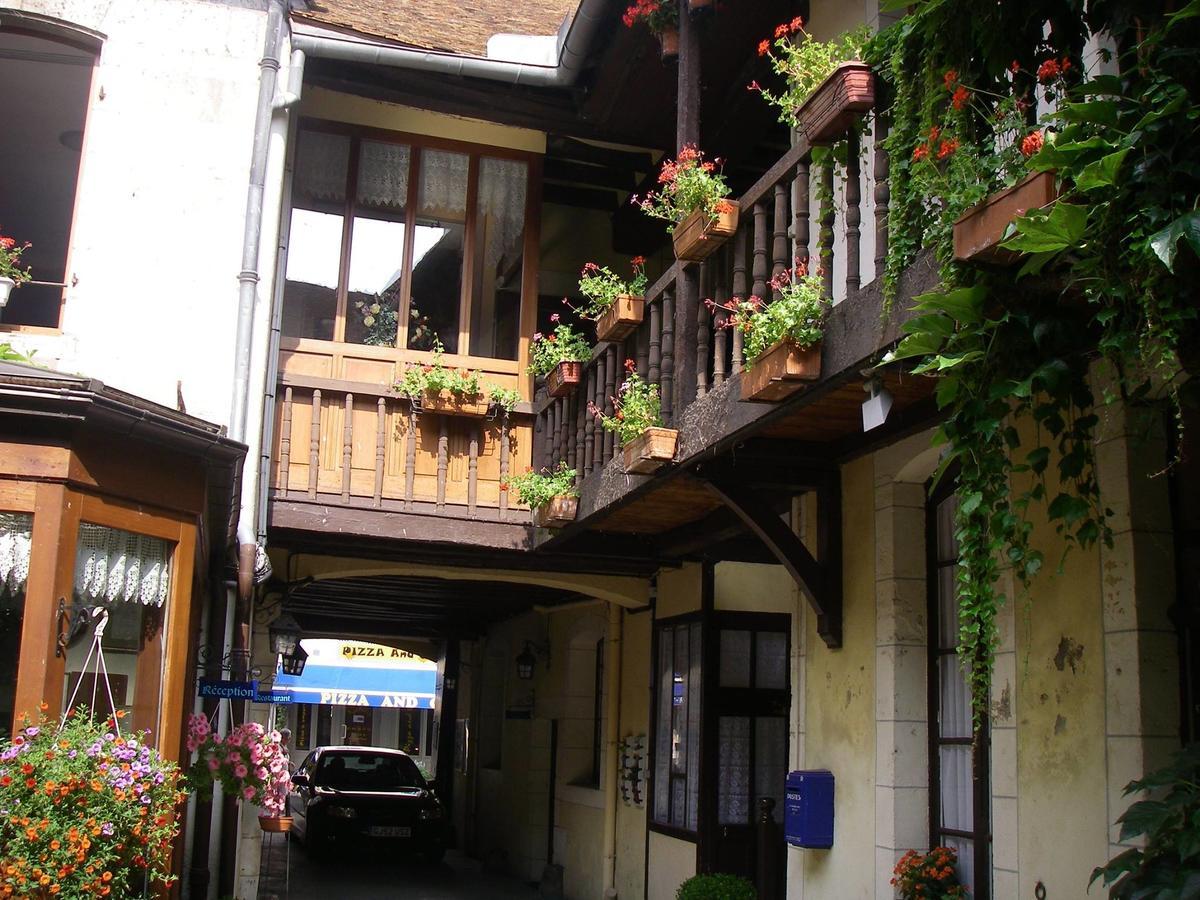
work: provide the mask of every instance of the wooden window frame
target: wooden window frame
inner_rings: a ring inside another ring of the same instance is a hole
[[[708,614],[701,610],[654,620],[651,624],[651,692],[650,731],[648,740],[647,815],[646,820],[648,830],[699,845],[705,820],[705,796],[704,785],[706,734],[706,685],[708,678],[706,668],[712,655],[709,651],[709,635],[711,631]],[[660,682],[659,673],[659,658],[660,636],[664,629],[698,624],[702,627],[698,648],[689,647],[689,669],[691,664],[690,655],[694,652],[700,652],[700,708],[696,733],[688,737],[698,742],[698,763],[695,777],[699,785],[697,804],[697,828],[693,829],[662,822],[656,818],[656,784],[658,776],[657,739],[660,723],[658,719]]]
[[[990,759],[990,728],[987,719],[974,737],[944,739],[940,735],[940,677],[938,662],[941,656],[957,653],[957,649],[940,649],[939,621],[940,611],[938,591],[940,569],[958,564],[956,559],[940,560],[938,552],[938,507],[953,494],[953,478],[945,477],[940,487],[929,493],[926,508],[927,655],[929,802],[929,839],[931,847],[940,845],[943,835],[972,841],[975,882],[971,893],[972,900],[991,900]],[[972,746],[972,797],[973,829],[969,831],[945,828],[941,823],[941,778],[939,749],[943,746]]]
[[[345,136],[349,141],[338,276],[335,297],[335,320],[332,340],[281,335],[280,350],[316,351],[335,355],[344,353],[347,347],[400,362],[432,360],[432,352],[407,347],[414,243],[419,193],[420,165],[423,152],[436,149],[468,156],[468,178],[458,319],[458,350],[443,354],[444,364],[520,376],[527,369],[530,340],[536,323],[539,260],[542,156],[532,152],[307,117],[300,119],[296,140],[303,131]],[[345,342],[349,270],[352,251],[352,233],[357,201],[359,149],[364,140],[410,146],[408,193],[404,215],[405,233],[396,345],[393,349]],[[470,354],[472,289],[478,202],[478,185],[481,162],[484,158],[513,160],[527,163],[527,176],[517,348],[516,360]],[[520,379],[528,400],[532,378]],[[288,229],[295,200],[287,209]]]

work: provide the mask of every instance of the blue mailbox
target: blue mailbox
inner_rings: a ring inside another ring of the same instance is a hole
[[[805,770],[789,772],[786,780],[785,823],[786,841],[793,846],[812,849],[828,849],[832,847],[834,831],[834,776],[829,770]]]

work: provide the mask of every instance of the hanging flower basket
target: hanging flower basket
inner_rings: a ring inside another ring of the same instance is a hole
[[[291,831],[293,820],[291,816],[259,816],[258,821],[261,831],[269,833],[287,833]]]
[[[622,295],[617,297],[609,308],[596,321],[597,341],[619,341],[633,333],[642,322],[644,315],[644,298],[640,296]]]
[[[626,473],[652,474],[675,458],[678,441],[678,430],[655,426],[648,428],[639,436],[623,446],[624,466]]]
[[[983,202],[967,210],[953,224],[954,257],[957,261],[1003,265],[1010,265],[1021,259],[1021,254],[1000,247],[1010,223],[1028,211],[1046,206],[1058,197],[1055,172],[1045,171],[1028,176],[1004,191],[991,195]]]
[[[580,382],[582,371],[582,363],[578,361],[562,361],[547,373],[546,382],[549,395],[556,398],[571,395]]]
[[[490,405],[485,397],[478,395],[468,398],[444,389],[439,391],[426,390],[422,393],[419,407],[419,411],[474,418],[482,418],[487,415]]]
[[[712,254],[737,232],[740,208],[736,202],[725,200],[720,203],[716,219],[711,218],[704,209],[698,209],[691,213],[676,226],[672,237],[675,255],[678,260],[694,262],[702,261]]]
[[[821,371],[821,348],[819,343],[803,349],[793,341],[785,340],[776,344],[754,360],[749,370],[741,374],[741,399],[746,401],[777,402],[804,389],[808,383],[819,379]]]
[[[536,508],[533,512],[533,522],[536,527],[560,528],[574,521],[576,517],[578,508],[578,496],[555,496],[548,502]]]
[[[875,105],[874,77],[869,65],[859,61],[851,61],[840,64],[800,107],[796,114],[800,130],[811,144],[829,144],[844,136],[860,117]]]
[[[661,53],[661,58],[664,62],[672,60],[678,57],[679,49],[679,31],[675,28],[668,28],[661,31],[657,34],[660,43]]]

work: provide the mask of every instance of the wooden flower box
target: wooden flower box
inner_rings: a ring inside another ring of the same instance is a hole
[[[553,498],[547,503],[533,510],[533,522],[536,527],[560,528],[574,521],[576,517],[578,508],[578,497],[560,495]]]
[[[1043,207],[1053,202],[1058,196],[1055,172],[1040,172],[1029,176],[1004,191],[991,195],[983,202],[967,210],[955,222],[953,228],[954,257],[958,261],[1010,265],[1021,259],[1021,254],[1000,247],[1010,222],[1030,210]]]
[[[651,474],[674,459],[678,442],[678,430],[660,427],[651,427],[634,439],[623,446],[625,473]]]
[[[677,58],[679,51],[679,31],[675,28],[668,28],[658,33],[657,37],[660,43],[661,57],[662,61],[669,61]]]
[[[724,201],[725,211],[720,212],[714,221],[702,210],[696,210],[677,225],[673,233],[673,242],[675,255],[678,260],[694,262],[702,261],[713,253],[735,234],[738,226],[739,208],[736,201]]]
[[[627,295],[619,295],[607,311],[596,320],[597,341],[620,341],[635,331],[642,322],[644,313],[644,298]]]
[[[832,143],[843,137],[862,115],[873,107],[875,102],[874,79],[870,66],[860,61],[851,61],[840,64],[798,109],[796,116],[801,132],[812,145]]]
[[[801,348],[789,339],[776,344],[754,361],[748,371],[744,371],[741,376],[741,399],[746,401],[777,402],[805,388],[808,383],[819,379],[821,372],[821,349],[819,344],[806,348]]]
[[[260,828],[263,832],[274,833],[285,833],[290,832],[293,821],[292,817],[286,816],[273,817],[259,816],[258,820]]]
[[[419,411],[450,415],[477,418],[483,418],[488,414],[490,404],[487,399],[481,395],[475,395],[469,399],[447,390],[436,391],[426,390],[421,397]]]
[[[549,396],[554,397],[562,397],[570,395],[576,388],[581,380],[582,368],[582,363],[578,361],[562,361],[546,374],[546,383]]]

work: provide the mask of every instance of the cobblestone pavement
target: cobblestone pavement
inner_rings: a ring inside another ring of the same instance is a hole
[[[263,867],[264,875],[260,880],[259,900],[389,900],[394,897],[404,900],[535,900],[537,893],[533,887],[509,877],[483,872],[479,862],[452,851],[441,864],[431,865],[418,858],[404,857],[387,858],[361,853],[316,861],[308,857],[297,843],[290,847],[290,896],[285,890],[285,866],[287,847],[282,836],[267,836],[264,842]],[[267,847],[271,837],[275,840],[274,847]]]

